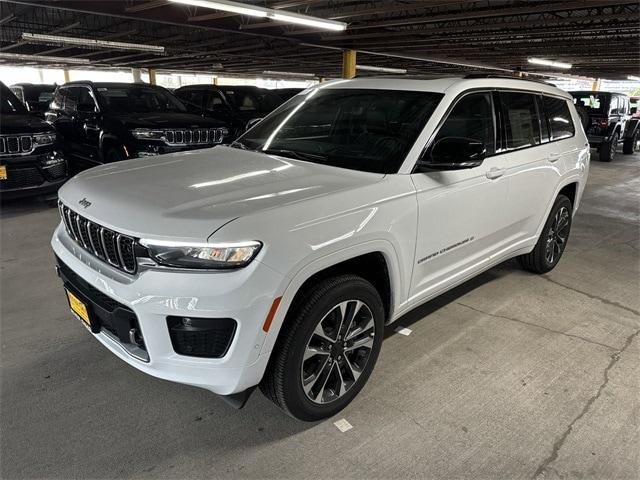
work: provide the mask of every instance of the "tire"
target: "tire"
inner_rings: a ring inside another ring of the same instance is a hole
[[[371,374],[380,351],[384,332],[384,308],[379,294],[371,284],[362,278],[354,275],[341,275],[318,281],[308,287],[292,305],[271,357],[267,370],[260,384],[262,393],[289,415],[302,421],[315,421],[334,415],[348,405],[362,388]],[[359,346],[354,346],[354,340]]]
[[[615,151],[617,147],[619,138],[619,133],[615,132],[611,138],[609,142],[604,143],[600,146],[599,155],[599,160],[607,162],[611,162],[615,156]]]
[[[638,136],[638,132],[636,131],[632,137],[625,140],[623,144],[623,153],[626,154],[632,154],[637,150]]]
[[[106,151],[105,156],[105,162],[108,163],[118,162],[119,161],[124,160],[124,157],[118,148],[114,147],[111,147]]]
[[[570,232],[572,220],[572,203],[565,195],[558,195],[536,245],[530,253],[516,257],[520,264],[525,270],[535,273],[542,274],[551,271],[559,262],[568,240]]]

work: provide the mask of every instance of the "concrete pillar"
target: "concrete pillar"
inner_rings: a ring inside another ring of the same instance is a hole
[[[217,76],[213,76],[212,79],[212,84],[214,85],[218,85],[218,78]]]
[[[67,83],[71,80],[70,79],[69,70],[68,69],[64,69],[63,72],[64,78],[64,82]]]
[[[592,84],[592,91],[599,91],[601,83],[601,79],[600,78],[596,78]]]
[[[154,69],[150,69],[148,70],[149,78],[149,83],[153,85],[156,85],[156,70]]]
[[[131,68],[131,71],[134,83],[142,83],[141,70],[140,68]]]
[[[355,77],[356,73],[356,50],[343,50],[342,74],[342,78],[348,79]]]

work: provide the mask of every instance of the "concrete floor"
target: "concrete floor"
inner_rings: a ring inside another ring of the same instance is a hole
[[[617,157],[613,163],[593,162],[588,189],[562,261],[552,273],[540,277],[523,272],[510,261],[402,318],[399,323],[414,330],[410,336],[389,334],[372,378],[357,399],[336,418],[316,424],[299,423],[284,415],[259,394],[254,394],[245,410],[235,411],[208,392],[151,378],[124,364],[89,336],[68,311],[63,292],[54,272],[49,237],[58,220],[57,211],[35,202],[6,203],[2,208],[1,355],[1,478],[377,478],[506,479],[563,478],[635,479],[640,477],[640,278],[639,273],[640,155]],[[354,428],[343,434],[332,423],[345,417]]]

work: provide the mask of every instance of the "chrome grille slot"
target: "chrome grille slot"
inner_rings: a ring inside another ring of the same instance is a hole
[[[127,273],[133,274],[137,272],[136,245],[136,240],[129,236],[115,232],[99,225],[87,219],[75,212],[59,201],[59,211],[66,230],[70,237],[81,247],[102,260]]]

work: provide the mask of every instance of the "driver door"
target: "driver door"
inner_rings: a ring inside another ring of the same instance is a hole
[[[409,302],[416,304],[446,289],[451,285],[471,276],[484,268],[511,241],[507,236],[510,216],[505,214],[508,186],[504,156],[496,153],[501,131],[491,92],[471,92],[457,100],[431,141],[431,145],[446,137],[467,138],[483,142],[487,150],[486,160],[478,167],[456,170],[430,171],[415,173],[411,176],[417,191],[418,213],[418,230],[413,274]]]

